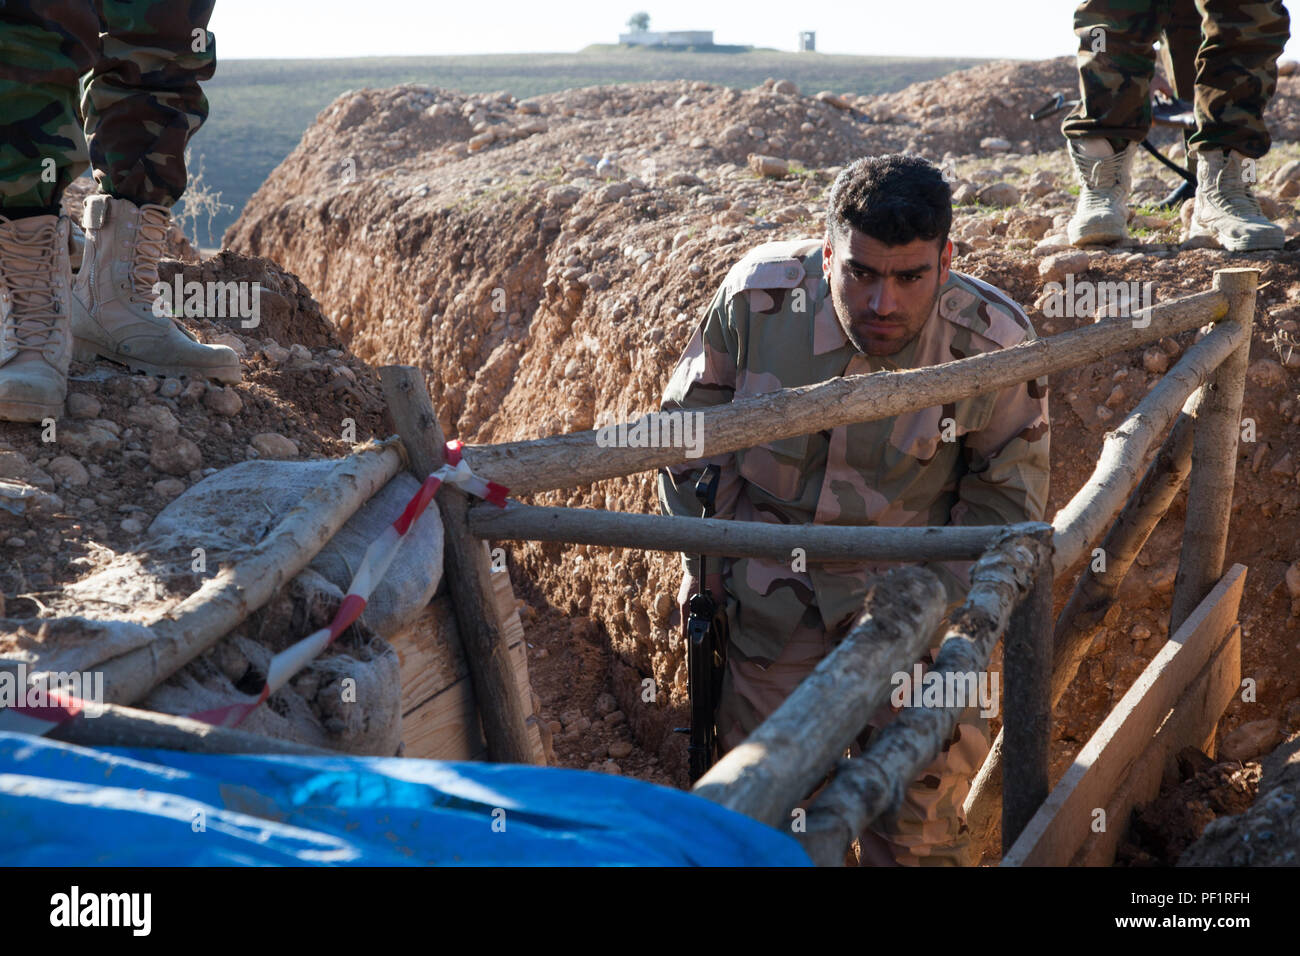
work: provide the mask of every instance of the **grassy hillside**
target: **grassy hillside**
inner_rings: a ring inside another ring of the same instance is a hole
[[[197,238],[204,247],[214,245],[270,171],[293,149],[318,112],[343,91],[413,82],[462,91],[507,90],[520,97],[591,85],[687,79],[751,88],[769,76],[791,79],[808,93],[827,88],[841,92],[882,93],[976,64],[978,60],[865,57],[750,50],[697,52],[656,51],[596,46],[571,54],[551,54],[302,60],[232,60],[219,62],[216,76],[205,87],[212,108],[209,120],[192,141],[192,163],[202,163],[204,185],[220,194],[225,208],[212,218],[210,232],[202,228]]]

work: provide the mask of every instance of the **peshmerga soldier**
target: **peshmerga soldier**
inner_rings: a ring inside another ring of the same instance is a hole
[[[171,222],[170,209],[186,188],[185,146],[209,114],[199,82],[215,72],[215,40],[206,28],[214,0],[181,3],[156,0],[11,0],[0,4],[0,292],[0,420],[39,421],[61,414],[70,357],[85,361],[103,357],[151,374],[206,377],[232,383],[242,378],[237,355],[229,347],[201,345],[177,320],[154,312],[157,266]],[[91,165],[99,189],[84,202],[86,242],[79,273],[72,278],[68,221],[59,208],[63,191]]]
[[[858,160],[843,171],[831,190],[825,237],[764,244],[732,266],[686,348],[665,391],[663,410],[702,409],[740,398],[857,374],[930,366],[1011,346],[1036,337],[1022,309],[996,288],[950,269],[951,195],[939,170],[919,157],[895,155]],[[718,464],[717,516],[771,523],[904,526],[1003,524],[1042,519],[1049,489],[1049,434],[1046,379],[888,419],[826,430],[660,471],[658,490],[664,512],[700,516],[693,485],[707,465]],[[731,637],[716,725],[722,752],[735,747],[775,709],[847,632],[865,598],[869,578],[885,564],[814,565],[753,558],[707,560],[688,555],[680,600],[693,593],[701,573],[716,595],[725,595]],[[941,755],[908,790],[901,809],[861,841],[865,861],[877,864],[968,864],[978,862],[960,810],[971,780],[988,751],[988,727],[970,708]],[[955,606],[969,589],[969,562],[933,565]],[[871,722],[877,728],[894,716],[887,705]]]
[[[1081,102],[1062,123],[1068,152],[1081,184],[1078,204],[1067,231],[1073,245],[1113,244],[1127,237],[1126,212],[1134,154],[1151,125],[1150,92],[1155,63],[1154,44],[1164,29],[1178,94],[1185,95],[1187,54],[1181,51],[1189,6],[1200,19],[1199,48],[1195,55],[1193,100],[1197,127],[1186,142],[1198,179],[1190,235],[1211,237],[1224,248],[1238,251],[1282,248],[1285,232],[1263,215],[1252,190],[1255,163],[1271,146],[1263,113],[1276,88],[1277,62],[1289,37],[1289,18],[1281,0],[1085,0],[1075,11]]]

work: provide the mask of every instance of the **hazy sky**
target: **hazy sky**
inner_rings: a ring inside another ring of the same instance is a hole
[[[616,42],[629,16],[641,9],[650,14],[652,30],[712,30],[718,44],[747,44],[794,51],[800,30],[815,30],[820,52],[873,55],[1015,57],[1032,59],[1072,53],[1076,49],[1071,23],[1076,0],[864,0],[808,6],[783,0],[752,0],[703,3],[686,0],[556,0],[491,0],[487,2],[432,0],[217,0],[211,24],[220,58],[383,56],[574,51],[588,44]],[[1292,37],[1287,56],[1300,57],[1300,42]]]

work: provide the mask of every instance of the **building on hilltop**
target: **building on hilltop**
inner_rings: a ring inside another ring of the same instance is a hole
[[[644,31],[619,34],[619,43],[625,45],[685,47],[690,46],[713,46],[713,31],[664,31],[660,32]]]
[[[800,31],[799,38],[798,52],[815,52],[816,48],[816,43],[815,39],[816,35],[815,31]]]

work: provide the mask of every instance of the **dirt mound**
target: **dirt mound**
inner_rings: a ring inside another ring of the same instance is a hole
[[[1300,866],[1300,759],[1300,734],[1295,734],[1275,750],[1256,772],[1259,776],[1257,801],[1244,812],[1219,817],[1206,825],[1198,840],[1178,860],[1178,866]]]
[[[1176,781],[1167,781],[1156,799],[1149,804],[1135,808],[1128,839],[1117,848],[1116,861],[1119,865],[1140,866],[1171,866],[1216,818],[1240,813],[1250,807],[1260,786],[1260,766],[1257,762],[1215,761],[1195,748],[1189,748],[1177,756],[1178,777]]]
[[[425,369],[447,434],[475,442],[507,441],[588,428],[603,416],[631,417],[651,409],[702,310],[730,265],[760,242],[821,234],[826,190],[841,163],[871,151],[907,148],[955,152],[957,268],[998,284],[1025,305],[1040,330],[1048,334],[1093,321],[1093,315],[1045,316],[1043,295],[1073,202],[1069,173],[1051,123],[1040,154],[976,154],[988,109],[1010,120],[1043,91],[1069,81],[1068,59],[1035,64],[993,64],[881,98],[800,95],[777,83],[747,91],[684,83],[568,91],[524,102],[406,86],[343,96],[323,112],[303,143],[267,181],[226,238],[232,249],[285,264],[314,291],[342,341],[368,362],[405,361]],[[1088,253],[1067,270],[1093,281],[1153,280],[1157,302],[1209,287],[1215,267],[1253,264],[1264,272],[1246,412],[1257,421],[1258,441],[1244,448],[1229,557],[1252,566],[1243,607],[1245,673],[1259,681],[1258,703],[1234,702],[1221,732],[1263,717],[1300,728],[1300,668],[1285,572],[1300,555],[1300,495],[1290,451],[1300,437],[1294,341],[1300,328],[1300,252],[1239,256],[1178,246],[1178,216],[1135,209],[1129,246]],[[615,651],[609,669],[620,707],[639,738],[680,776],[685,668],[672,605],[681,569],[674,555],[531,543],[510,549],[518,579],[563,613],[592,619]],[[1125,593],[1125,615],[1102,633],[1057,721],[1056,767],[1068,761],[1162,643],[1184,506],[1181,498],[1140,559]],[[1052,415],[1058,434],[1049,513],[1067,501],[1091,471],[1106,430],[1136,403],[1191,337],[1054,377]],[[537,503],[655,512],[652,475],[640,475],[531,499]],[[1261,161],[1262,198],[1292,236],[1299,234],[1287,148]],[[1143,156],[1134,175],[1139,203],[1164,194],[1170,175]],[[887,107],[920,95],[920,110],[882,124]],[[1008,105],[990,99],[987,90],[1000,75]],[[655,680],[655,702],[644,701],[644,677]],[[583,767],[582,740],[574,738],[572,759]],[[772,155],[783,162],[748,162],[751,154]],[[1016,132],[1034,143],[1035,126]]]
[[[0,473],[22,497],[0,496],[0,657],[25,649],[63,647],[69,636],[40,631],[51,614],[126,617],[144,610],[146,600],[117,593],[122,606],[113,613],[111,586],[82,599],[78,587],[114,567],[130,566],[153,518],[186,489],[226,466],[261,457],[316,458],[346,455],[355,443],[393,434],[376,376],[368,366],[343,352],[296,278],[266,262],[229,253],[185,268],[187,274],[216,281],[257,280],[263,284],[262,326],[246,331],[238,321],[186,320],[202,341],[227,343],[243,357],[244,381],[232,386],[140,376],[107,362],[72,363],[66,409],[52,433],[36,425],[0,422]],[[159,709],[188,714],[206,702],[229,702],[212,688],[232,690],[240,674],[264,664],[284,634],[303,635],[303,628],[327,622],[342,595],[319,590],[311,595],[283,593],[233,636],[184,671],[148,702]],[[316,683],[286,688],[281,705],[249,720],[249,729],[292,737],[292,723],[332,727],[328,703],[339,696],[323,691],[336,677],[327,658],[306,677]],[[387,644],[355,629],[336,650],[366,663],[395,655]],[[169,571],[164,590],[148,596],[153,602],[191,593],[203,576]],[[173,261],[160,270],[168,277],[183,267]],[[328,733],[313,742],[329,746]]]
[[[935,152],[976,153],[984,137],[999,137],[1008,141],[1010,148],[1023,153],[1051,151],[1063,147],[1060,126],[1064,112],[1037,122],[1029,119],[1029,113],[1043,106],[1055,93],[1062,93],[1067,99],[1078,98],[1078,76],[1075,57],[1069,56],[1038,62],[998,61],[912,85],[895,93],[872,97],[863,108],[878,122],[888,122],[913,132],[911,140],[919,148]],[[1280,77],[1278,93],[1270,103],[1265,116],[1273,136],[1280,141],[1300,140],[1300,76]],[[1172,143],[1178,134],[1157,127],[1148,137],[1160,144]]]

